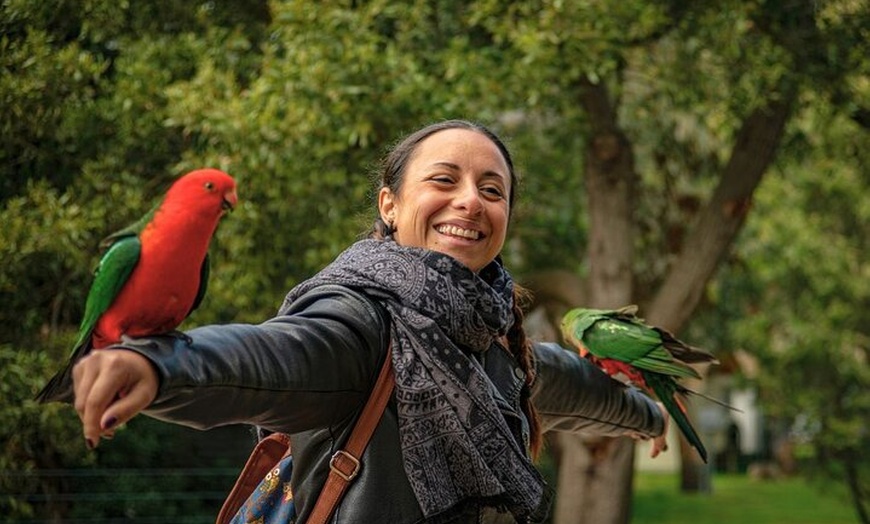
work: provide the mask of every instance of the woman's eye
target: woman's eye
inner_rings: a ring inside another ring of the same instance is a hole
[[[495,187],[485,187],[481,190],[486,194],[494,197],[503,198],[504,196],[503,191],[499,188]]]

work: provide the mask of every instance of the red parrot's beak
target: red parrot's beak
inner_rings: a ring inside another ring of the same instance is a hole
[[[232,211],[237,204],[238,198],[236,191],[234,189],[224,194],[224,196],[222,204],[222,208],[226,211]]]

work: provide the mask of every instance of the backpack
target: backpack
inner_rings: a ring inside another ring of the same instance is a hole
[[[273,433],[258,442],[248,459],[217,517],[216,524],[247,524],[253,522],[265,524],[294,524],[297,517],[290,481],[292,470],[292,457],[289,437],[282,433]],[[330,461],[330,472],[308,520],[309,524],[325,524],[330,518],[345,492],[362,467],[360,460],[391,396],[394,383],[389,347],[382,367],[371,395],[368,399],[345,446],[334,454]]]
[[[247,524],[253,522],[290,524],[295,523],[297,515],[290,486],[290,479],[292,472],[292,457],[289,436],[281,433],[273,433],[258,442],[247,461],[231,492],[225,501],[217,519],[218,524]]]

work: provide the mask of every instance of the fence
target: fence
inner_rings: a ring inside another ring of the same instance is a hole
[[[118,469],[96,469],[13,471],[0,471],[0,509],[0,522],[11,524],[113,524],[117,523],[134,524],[168,523],[183,524],[213,523],[222,502],[232,486],[239,472],[239,468]],[[29,515],[25,517],[11,517],[7,515]]]

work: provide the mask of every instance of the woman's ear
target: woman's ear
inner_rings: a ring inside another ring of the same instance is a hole
[[[389,187],[384,187],[380,189],[378,197],[378,207],[381,218],[385,224],[393,224],[395,220],[396,207],[395,196]]]

